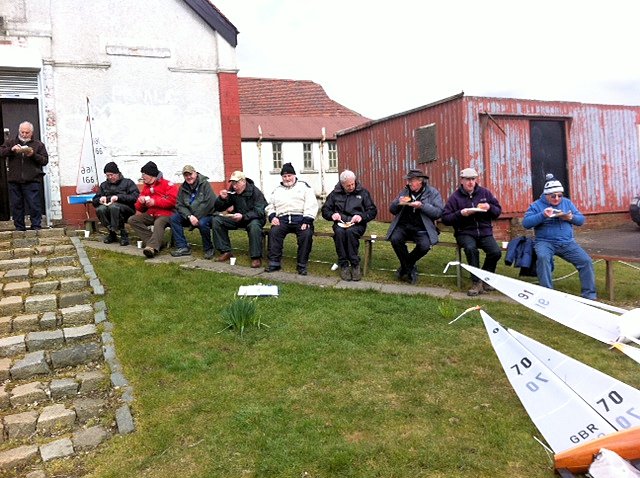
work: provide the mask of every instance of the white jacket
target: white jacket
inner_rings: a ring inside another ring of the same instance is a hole
[[[274,216],[297,215],[304,215],[304,223],[312,223],[316,216],[318,211],[318,203],[312,188],[304,181],[297,180],[292,187],[286,187],[281,184],[275,188],[271,195],[270,200],[265,210],[270,222]]]

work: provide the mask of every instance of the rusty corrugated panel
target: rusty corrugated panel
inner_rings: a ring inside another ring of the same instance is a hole
[[[402,177],[409,168],[416,166],[417,154],[414,133],[416,128],[434,122],[437,126],[438,161],[425,165],[432,183],[446,199],[456,186],[458,170],[468,166],[476,167],[481,174],[481,182],[495,192],[503,205],[503,215],[517,217],[522,215],[532,201],[530,120],[548,120],[561,121],[565,123],[568,179],[572,199],[585,214],[627,211],[630,199],[640,190],[638,125],[640,121],[640,107],[630,106],[592,105],[578,103],[461,96],[358,127],[337,136],[340,165],[356,171],[365,186],[370,189],[379,208],[381,220],[391,220],[387,205],[404,183]]]

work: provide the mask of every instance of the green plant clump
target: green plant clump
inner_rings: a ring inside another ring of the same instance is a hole
[[[221,320],[225,326],[220,332],[230,329],[242,336],[246,327],[253,326],[259,329],[263,325],[257,312],[256,298],[250,299],[242,296],[234,301],[221,312]]]

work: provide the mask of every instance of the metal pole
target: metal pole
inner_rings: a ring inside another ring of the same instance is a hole
[[[263,193],[264,194],[265,193],[264,188],[263,171],[262,158],[261,150],[262,137],[262,129],[260,125],[258,125],[258,129],[259,137],[257,142],[258,154],[259,176],[260,185],[260,189]]]

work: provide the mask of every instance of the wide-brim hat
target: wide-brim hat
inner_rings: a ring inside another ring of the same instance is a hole
[[[421,178],[425,179],[429,179],[429,176],[425,173],[418,169],[410,169],[406,176],[405,175],[405,179]]]

